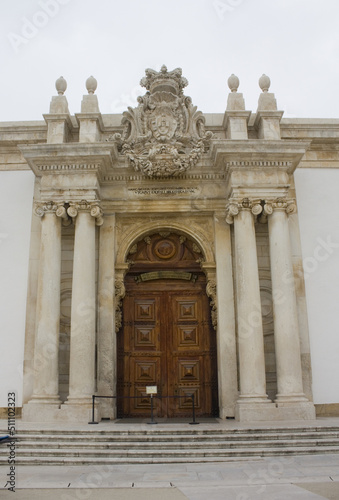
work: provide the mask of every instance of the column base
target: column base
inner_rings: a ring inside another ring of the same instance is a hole
[[[276,421],[303,420],[316,420],[315,408],[312,402],[296,402],[294,403],[268,403],[264,404],[260,403],[237,403],[235,410],[235,416],[236,420],[241,422]]]
[[[219,408],[219,417],[220,419],[235,418],[235,405],[230,405],[228,406]]]
[[[27,422],[54,422],[58,421],[58,415],[60,411],[60,407],[61,401],[59,401],[59,404],[48,404],[43,402],[39,402],[35,400],[33,400],[23,405],[22,414],[22,421]]]
[[[44,395],[33,395],[31,400],[29,400],[27,404],[38,404],[57,405],[60,407],[62,403],[60,399],[59,395],[48,396]]]
[[[284,403],[299,403],[297,402],[305,403],[309,402],[308,398],[306,397],[304,393],[295,393],[293,394],[286,395],[282,394],[277,394],[274,402],[279,405],[279,404]]]
[[[88,422],[92,421],[92,403],[84,402],[80,403],[76,403],[68,401],[60,407],[60,412],[59,417],[59,421],[68,422],[88,423]],[[95,404],[94,419],[97,423],[101,420],[100,410],[97,400]]]
[[[88,422],[92,421],[92,404],[88,403],[82,404],[72,404],[68,403],[62,404],[45,404],[31,401],[28,403],[23,405],[22,416],[22,421],[27,422],[61,423],[65,422],[70,423],[88,424]],[[94,420],[99,423],[101,419],[100,409],[96,400],[94,415]]]

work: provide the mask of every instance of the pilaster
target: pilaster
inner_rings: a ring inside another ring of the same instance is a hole
[[[217,325],[217,345],[218,367],[218,380],[219,402],[220,418],[235,417],[235,406],[238,396],[237,366],[236,351],[235,319],[234,300],[231,240],[230,227],[225,221],[225,213],[217,213],[214,215],[215,237],[216,267],[216,283],[217,291],[216,295],[218,324]]]
[[[99,245],[99,263],[98,286],[98,338],[97,342],[98,364],[98,394],[101,395],[111,396],[116,394],[117,369],[116,364],[117,355],[116,348],[115,317],[114,297],[115,289],[115,215],[106,215],[103,224],[100,228]],[[110,418],[112,419],[116,417],[116,406],[114,400],[99,400],[102,418]]]
[[[273,307],[274,315],[274,332],[276,356],[278,392],[275,401],[278,407],[295,408],[297,413],[304,412],[304,418],[316,418],[313,404],[308,402],[303,389],[298,318],[293,268],[288,225],[288,214],[293,213],[296,208],[293,201],[281,198],[267,202],[263,208],[268,218],[271,266]]]

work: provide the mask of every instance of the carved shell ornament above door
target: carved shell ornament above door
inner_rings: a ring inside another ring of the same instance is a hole
[[[203,153],[208,151],[213,133],[205,131],[205,119],[201,112],[192,103],[191,98],[184,95],[183,90],[188,84],[187,78],[182,77],[182,70],[178,68],[169,72],[166,66],[162,66],[160,72],[150,69],[145,70],[146,75],[139,84],[147,90],[146,95],[138,97],[139,106],[135,108],[130,107],[124,112],[122,123],[124,130],[122,134],[116,134],[111,138],[117,143],[119,151],[126,156],[130,165],[136,170],[151,178],[175,177],[185,172],[196,165]]]

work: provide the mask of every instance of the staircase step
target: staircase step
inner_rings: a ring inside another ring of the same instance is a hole
[[[44,429],[40,432],[36,430],[20,430],[16,435],[16,463],[23,465],[49,465],[66,464],[70,465],[107,464],[183,463],[192,462],[196,463],[243,460],[253,457],[277,456],[307,454],[318,454],[339,453],[339,427],[309,427],[304,429],[299,427],[275,429],[221,429],[197,428],[187,429],[169,428],[132,429],[113,428],[99,430],[90,425],[88,430],[76,430]],[[0,464],[8,463],[8,447],[4,445],[0,447]]]

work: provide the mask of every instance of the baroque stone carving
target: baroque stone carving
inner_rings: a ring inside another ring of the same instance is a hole
[[[182,70],[178,68],[170,72],[163,65],[160,72],[150,69],[145,70],[146,75],[141,81],[141,85],[147,89],[146,95],[138,97],[138,107],[128,109],[123,115],[122,123],[124,130],[122,134],[116,134],[110,139],[116,141],[119,149],[128,159],[129,163],[136,170],[151,178],[175,177],[185,172],[190,168],[195,166],[204,152],[208,151],[210,140],[213,134],[205,131],[205,120],[202,114],[192,103],[191,98],[184,95],[183,90],[189,83],[182,75]]]
[[[115,282],[115,332],[118,333],[122,325],[122,301],[125,296],[126,291],[123,279],[116,279]]]
[[[215,330],[217,329],[217,303],[216,298],[217,300],[216,284],[215,280],[208,280],[206,287],[206,291],[207,295],[210,299],[211,312],[211,316],[212,324]]]

